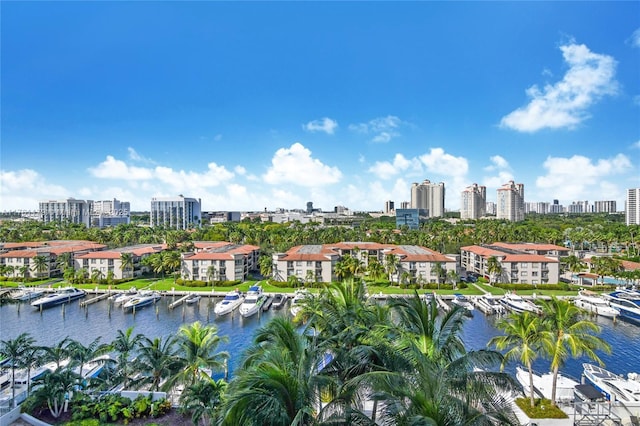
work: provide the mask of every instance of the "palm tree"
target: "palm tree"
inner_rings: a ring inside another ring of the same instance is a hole
[[[216,267],[212,263],[207,269],[207,273],[206,271],[208,281],[211,282],[215,279],[217,271]]]
[[[32,385],[31,380],[31,373],[32,369],[36,368],[42,364],[42,348],[38,346],[31,346],[23,353],[22,360],[22,365],[27,371],[27,393],[30,394]]]
[[[111,346],[107,344],[100,344],[101,337],[99,336],[85,346],[80,342],[75,340],[71,340],[68,345],[69,353],[72,364],[78,366],[78,374],[81,381],[84,376],[84,366],[97,357],[107,353],[111,350]]]
[[[174,282],[179,273],[179,269],[182,263],[181,253],[178,251],[172,250],[170,251],[163,252],[162,257],[162,263],[164,268],[168,271],[174,273]]]
[[[117,370],[120,376],[119,378],[123,383],[125,389],[128,388],[130,380],[134,367],[130,361],[130,354],[138,348],[144,336],[140,334],[133,335],[133,327],[130,327],[123,332],[122,330],[118,330],[116,337],[110,345],[118,354],[116,363],[117,365]]]
[[[374,280],[379,280],[385,276],[385,270],[383,265],[375,258],[371,258],[368,263],[367,267],[367,271],[370,278]]]
[[[66,269],[72,266],[72,256],[71,252],[64,252],[57,256],[56,261],[55,259],[56,266],[59,270],[64,272]]]
[[[133,253],[129,252],[122,252],[120,256],[121,265],[120,266],[123,276],[123,278],[127,278],[129,277],[127,272],[133,269],[134,259]]]
[[[46,346],[42,347],[43,353],[43,359],[47,362],[52,362],[56,364],[56,370],[60,370],[62,363],[66,361],[70,358],[73,340],[68,336],[52,346]]]
[[[182,367],[170,380],[171,384],[178,382],[188,386],[194,383],[199,379],[208,376],[204,369],[209,369],[213,372],[223,370],[229,357],[228,352],[217,352],[218,345],[227,340],[226,337],[220,337],[217,333],[217,327],[214,325],[203,325],[198,321],[189,325],[184,325],[180,327],[177,337],[177,343],[179,347],[178,357]]]
[[[434,262],[431,266],[431,273],[432,275],[436,275],[437,280],[438,288],[439,289],[442,277],[446,277],[447,272],[445,268],[443,266],[441,262]]]
[[[220,419],[220,409],[227,386],[227,384],[224,380],[220,379],[216,381],[212,379],[202,379],[187,387],[183,392],[181,396],[181,406],[183,411],[191,412],[191,418],[194,425],[202,424],[203,426],[217,424]]]
[[[150,385],[150,391],[159,391],[163,380],[177,373],[181,366],[176,347],[176,340],[174,336],[169,336],[165,339],[159,338],[151,339],[143,337],[139,346],[136,359],[136,369],[141,372],[143,377],[138,381],[137,385]]]
[[[448,271],[447,270],[446,277],[451,283],[454,288],[455,288],[459,278],[459,274],[453,269],[452,269]]]
[[[98,283],[104,276],[104,274],[100,269],[96,268],[95,270],[94,268],[91,274],[91,278],[93,282]]]
[[[321,378],[317,374],[320,357],[313,347],[309,336],[296,331],[296,326],[287,317],[275,317],[255,334],[253,345],[246,350],[241,366],[230,383],[222,409],[223,425],[261,425],[266,424],[275,426],[304,425],[314,424],[314,419],[319,416]]]
[[[499,260],[494,256],[490,256],[487,260],[487,271],[489,275],[490,280],[490,284],[493,282],[499,282],[499,278],[502,274],[503,270],[502,266]]]
[[[33,263],[38,277],[41,277],[46,271],[47,273],[50,271],[49,264],[49,260],[46,256],[40,255],[38,255],[33,258]]]
[[[497,328],[501,329],[505,334],[501,336],[495,336],[489,341],[488,346],[494,346],[501,351],[507,349],[504,355],[505,362],[515,360],[524,364],[529,373],[530,403],[533,408],[535,404],[535,396],[533,382],[533,372],[532,365],[541,353],[542,342],[541,323],[540,317],[526,311],[522,313],[512,313],[508,317],[500,319],[496,324]]]
[[[555,404],[558,371],[564,364],[569,357],[577,358],[585,355],[599,364],[603,364],[595,351],[600,350],[611,353],[610,345],[595,334],[600,333],[600,327],[590,321],[584,319],[584,311],[569,301],[552,296],[551,300],[542,300],[543,322],[545,329],[543,342],[546,355],[551,358],[551,368],[553,372],[553,378],[551,400]]]
[[[29,265],[23,265],[18,268],[19,272],[23,279],[23,283],[26,282],[26,279],[29,274],[30,269]]]
[[[271,276],[272,272],[273,265],[273,261],[271,257],[266,255],[261,255],[258,260],[259,267],[261,275],[266,278]]]
[[[397,282],[399,285],[400,279],[400,272],[399,274],[400,266],[400,259],[394,254],[390,253],[385,255],[385,264],[387,272],[389,275],[389,280],[392,281],[393,275],[397,274]]]
[[[34,381],[34,390],[33,397],[36,402],[46,402],[52,416],[57,419],[63,412],[65,401],[77,382],[79,376],[70,369],[64,369],[62,370],[50,371]]]
[[[34,340],[29,333],[22,333],[14,339],[10,340],[4,340],[0,341],[0,355],[1,355],[9,360],[11,367],[12,400],[15,407],[15,392],[16,388],[15,383],[15,373],[16,369],[22,367],[25,355],[33,346]]]

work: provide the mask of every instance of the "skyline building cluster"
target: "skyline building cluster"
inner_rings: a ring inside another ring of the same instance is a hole
[[[67,221],[71,223],[84,224],[88,227],[98,227],[100,228],[130,223],[130,203],[120,201],[116,199],[108,200],[86,200],[71,198],[63,200],[49,200],[39,202],[38,217],[40,221],[46,223]]]

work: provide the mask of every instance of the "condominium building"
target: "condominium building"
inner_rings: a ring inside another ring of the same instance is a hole
[[[508,183],[497,189],[496,216],[497,219],[505,219],[511,221],[519,221],[524,220],[524,184],[515,184],[514,181],[509,181]]]
[[[559,254],[565,252],[565,248],[546,244],[538,245],[534,244],[520,245],[512,245],[501,243],[496,243],[491,245],[477,245],[461,247],[460,263],[463,270],[477,273],[489,278],[494,282],[518,284],[555,284],[559,282],[560,265]],[[496,259],[500,267],[498,271],[490,274],[488,267],[489,261],[492,257]]]
[[[604,201],[595,201],[593,205],[593,212],[596,213],[615,213],[617,212],[617,208],[616,201],[612,200],[608,200]]]
[[[115,199],[107,200],[93,201],[91,207],[91,226],[100,228],[111,227],[121,224],[130,224],[130,203],[121,201]]]
[[[227,242],[194,242],[194,252],[183,253],[182,258],[181,276],[184,280],[223,281],[246,280],[250,271],[258,269],[259,247],[251,245],[240,245]]]
[[[625,209],[625,221],[627,225],[640,225],[640,188],[627,189],[627,193]]]
[[[385,214],[389,215],[394,213],[395,210],[395,206],[394,201],[389,200],[385,202],[385,211],[384,209]]]
[[[458,270],[456,258],[447,256],[424,247],[409,245],[397,245],[368,242],[339,242],[341,243],[318,245],[305,245],[293,247],[285,253],[277,253],[273,255],[272,275],[275,280],[286,281],[292,276],[296,277],[302,282],[331,282],[337,279],[335,267],[337,263],[347,255],[354,257],[361,263],[365,271],[371,262],[379,262],[387,272],[390,280],[398,282],[403,278],[412,282],[434,283],[438,281],[435,264],[439,264],[446,272]],[[389,262],[395,262],[395,267],[390,267]]]
[[[445,212],[445,187],[443,182],[437,183],[433,183],[429,180],[425,180],[421,183],[413,183],[411,189],[411,208],[419,210],[421,215],[428,217],[443,217]]]
[[[162,252],[166,247],[160,244],[143,244],[132,246],[109,250],[96,251],[75,256],[74,258],[75,270],[85,270],[87,275],[98,280],[111,279],[136,278],[150,271],[150,267],[144,266],[142,260],[152,254]]]
[[[44,223],[57,222],[68,222],[76,224],[84,224],[88,227],[90,227],[91,200],[82,200],[71,198],[64,200],[48,200],[39,202],[39,217]]]
[[[525,202],[525,213],[547,214],[549,211],[549,203],[547,202]]]
[[[486,215],[486,186],[479,186],[475,183],[462,191],[460,214],[461,219],[478,219]]]
[[[151,199],[150,224],[153,227],[164,227],[178,229],[187,229],[201,224],[201,203],[200,199],[188,198],[181,195],[177,197],[169,197],[163,198],[155,197]]]

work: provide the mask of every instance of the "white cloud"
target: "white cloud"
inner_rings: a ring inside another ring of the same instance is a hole
[[[419,173],[422,169],[420,161],[416,158],[408,159],[399,153],[395,155],[393,162],[383,161],[377,162],[367,170],[379,178],[385,180],[389,179],[395,175],[406,172],[408,170],[415,173]]]
[[[638,141],[633,144],[632,143],[632,148],[639,149],[640,149],[640,140],[638,140]]]
[[[303,125],[303,129],[309,132],[324,132],[328,134],[333,135],[338,125],[337,121],[327,117],[325,117],[319,120],[314,120],[307,123]]]
[[[153,178],[153,173],[151,169],[127,165],[124,161],[115,159],[112,155],[108,155],[105,160],[97,166],[89,169],[90,174],[97,178],[110,179],[137,180],[147,180]]]
[[[73,196],[72,192],[61,186],[47,182],[45,178],[36,171],[29,169],[21,169],[23,170],[12,171],[0,170],[0,203],[3,209],[20,210],[38,210],[38,200],[64,199]]]
[[[522,132],[534,132],[546,128],[556,129],[561,128],[572,129],[590,116],[587,109],[605,95],[612,95],[617,93],[618,85],[615,79],[616,61],[610,56],[591,52],[586,45],[572,43],[560,46],[565,61],[569,67],[562,80],[552,85],[547,83],[542,90],[535,85],[525,91],[532,100],[525,106],[517,109],[502,118],[500,126]]]
[[[632,34],[628,42],[630,43],[632,47],[639,48],[640,48],[640,28],[637,28]]]
[[[372,142],[381,143],[386,143],[396,137],[400,136],[400,134],[397,130],[402,122],[398,117],[390,115],[389,116],[376,118],[365,123],[351,124],[349,126],[349,130],[363,134],[373,134]]]
[[[509,164],[506,159],[499,155],[495,155],[495,156],[490,157],[491,165],[485,167],[484,170],[489,171],[495,170],[498,169],[508,169],[510,168]]]
[[[618,154],[614,158],[593,160],[584,156],[576,155],[569,158],[555,157],[548,157],[542,165],[547,170],[547,174],[536,179],[535,185],[540,194],[547,194],[545,198],[551,198],[547,195],[552,193],[554,198],[565,200],[580,200],[594,193],[594,187],[604,187],[611,188],[616,186],[606,180],[609,176],[626,173],[633,167],[629,158],[622,154]]]
[[[323,164],[320,160],[316,159],[311,156],[311,151],[299,143],[295,143],[289,148],[282,148],[277,151],[272,159],[272,163],[267,172],[263,177],[266,182],[274,185],[286,183],[307,187],[318,187],[339,182],[342,177],[342,173],[337,167],[333,167]]]
[[[466,175],[468,171],[468,162],[466,158],[462,157],[456,157],[450,154],[444,152],[443,148],[431,148],[430,153],[419,156],[420,161],[425,165],[428,171],[434,173],[446,176],[450,176],[457,177]]]
[[[134,148],[128,146],[127,151],[128,149],[129,158],[134,161],[151,164],[156,164],[154,163],[156,162],[151,159],[144,157],[137,152]]]
[[[246,168],[242,166],[238,165],[234,167],[234,172],[239,175],[245,175],[246,173]]]

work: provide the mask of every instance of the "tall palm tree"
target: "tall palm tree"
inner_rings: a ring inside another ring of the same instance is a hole
[[[78,375],[70,369],[64,369],[60,370],[47,372],[41,377],[34,381],[34,392],[32,396],[35,401],[42,402],[46,402],[52,416],[57,419],[63,412],[66,398],[73,389],[78,380]]]
[[[504,354],[504,358],[505,362],[512,361],[518,361],[525,365],[529,373],[530,403],[532,408],[535,404],[535,396],[533,382],[533,374],[532,363],[541,355],[542,341],[543,335],[541,332],[541,321],[540,317],[526,311],[522,313],[512,313],[508,317],[502,318],[496,324],[497,328],[501,329],[505,334],[500,336],[495,336],[489,341],[488,346],[494,346],[499,350],[507,350]]]
[[[130,383],[130,378],[133,372],[134,367],[130,361],[130,356],[139,346],[144,336],[141,334],[133,334],[133,327],[130,327],[124,331],[118,330],[116,337],[111,343],[111,347],[118,353],[116,362],[117,366],[117,370],[120,376],[119,378],[123,383],[125,389],[127,389]]]
[[[49,273],[50,269],[49,264],[49,258],[43,255],[37,255],[33,258],[33,262],[37,275],[37,277],[41,277],[45,272]]]
[[[38,346],[31,346],[23,353],[22,360],[22,365],[27,371],[27,393],[30,394],[32,385],[31,380],[31,373],[33,369],[39,367],[42,363],[42,348]]]
[[[436,276],[438,287],[440,286],[442,278],[446,278],[447,270],[443,267],[442,262],[433,262],[431,266],[431,273]]]
[[[273,265],[273,261],[271,257],[266,255],[261,255],[258,260],[259,267],[261,275],[266,278],[271,277]]]
[[[96,283],[98,283],[103,277],[104,279],[104,274],[100,269],[96,268],[95,270],[94,268],[91,274],[91,279]]]
[[[55,260],[56,266],[59,270],[64,272],[66,269],[72,266],[72,256],[71,252],[65,252],[58,255]]]
[[[389,280],[391,281],[393,276],[397,274],[397,282],[399,285],[400,279],[400,272],[399,274],[400,266],[400,261],[399,257],[394,254],[390,253],[385,255],[385,261],[384,261],[387,272],[389,275]]]
[[[129,276],[128,271],[133,269],[134,260],[134,256],[133,253],[129,252],[122,252],[120,256],[121,266],[120,264],[121,271],[122,269],[123,278],[128,278]]]
[[[218,352],[218,346],[228,338],[219,336],[215,325],[203,325],[198,321],[192,324],[180,326],[177,336],[177,343],[179,348],[178,355],[182,368],[170,380],[170,384],[179,383],[190,385],[194,383],[199,379],[205,377],[209,377],[207,373],[204,369],[209,369],[213,372],[223,370],[229,357],[228,352]]]
[[[162,259],[163,267],[168,271],[174,274],[174,282],[178,275],[180,271],[180,267],[182,263],[181,252],[174,250],[169,250],[171,251],[166,251],[162,253]]]
[[[569,301],[552,296],[551,300],[542,300],[543,322],[545,327],[543,343],[546,354],[550,357],[553,376],[551,399],[554,404],[556,399],[556,390],[558,371],[570,357],[576,358],[586,356],[602,365],[602,362],[595,351],[600,350],[610,354],[611,349],[609,344],[595,334],[600,333],[600,327],[590,321],[585,319],[583,310]]]
[[[78,366],[78,374],[81,381],[84,376],[84,366],[90,361],[98,357],[107,353],[111,350],[111,345],[100,343],[101,337],[100,335],[86,346],[80,342],[75,340],[71,340],[68,345],[69,353],[72,364]]]
[[[71,354],[72,344],[73,340],[68,336],[63,339],[59,341],[53,346],[42,346],[43,354],[43,360],[46,362],[52,362],[56,364],[56,371],[61,369],[62,363],[69,360]]]
[[[490,256],[487,260],[487,271],[489,275],[490,280],[490,284],[494,282],[499,282],[499,278],[502,274],[503,270],[502,266],[499,260],[494,256]]]
[[[31,335],[25,332],[20,334],[15,338],[11,340],[4,340],[0,341],[0,355],[8,359],[10,363],[11,369],[12,400],[15,407],[15,372],[17,368],[22,368],[25,354],[32,348],[35,341]]]
[[[177,373],[181,365],[178,355],[176,345],[176,340],[174,336],[169,336],[166,339],[158,338],[151,339],[143,337],[137,352],[136,363],[137,370],[142,373],[142,378],[136,383],[139,385],[150,385],[150,391],[159,391],[163,380]]]
[[[30,269],[29,265],[23,265],[18,268],[18,270],[19,272],[22,277],[23,281],[23,283],[26,282],[26,279],[29,274]]]

